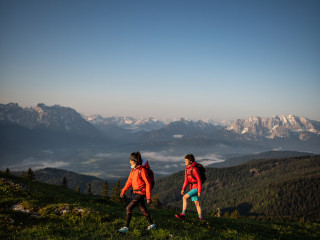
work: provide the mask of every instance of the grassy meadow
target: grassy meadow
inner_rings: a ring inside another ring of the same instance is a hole
[[[199,221],[196,214],[188,213],[186,221],[181,221],[173,216],[179,211],[164,208],[150,209],[157,230],[147,231],[148,223],[138,208],[135,209],[131,223],[129,232],[124,234],[119,233],[118,229],[124,225],[126,214],[126,204],[103,199],[101,197],[79,194],[65,187],[41,183],[23,178],[0,173],[0,239],[87,239],[210,239],[320,239],[320,223],[302,223],[268,222],[242,218],[226,218],[210,216],[204,216],[205,221]]]

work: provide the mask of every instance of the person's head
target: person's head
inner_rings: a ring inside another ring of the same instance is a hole
[[[133,152],[132,154],[131,152],[130,159],[130,163],[132,168],[136,168],[134,167],[141,165],[142,161],[141,155],[140,152]]]
[[[185,157],[185,163],[187,166],[192,164],[195,160],[195,159],[193,154],[187,154]]]

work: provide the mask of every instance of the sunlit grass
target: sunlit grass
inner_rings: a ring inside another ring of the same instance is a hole
[[[10,186],[0,180],[0,239],[96,239],[170,239],[320,239],[320,224],[312,223],[289,223],[261,222],[247,219],[218,218],[211,216],[205,216],[205,221],[198,221],[197,215],[188,213],[185,222],[175,218],[176,211],[165,209],[150,209],[151,213],[158,230],[147,231],[148,222],[137,207],[134,211],[129,232],[125,234],[118,233],[118,229],[124,225],[126,214],[125,210],[126,204],[118,203],[96,197],[92,197],[82,194],[77,194],[65,188],[37,182],[31,182],[25,179],[9,176],[10,181],[24,186]],[[15,211],[10,208],[15,204],[19,204],[37,214]],[[1,173],[0,178],[5,176]]]

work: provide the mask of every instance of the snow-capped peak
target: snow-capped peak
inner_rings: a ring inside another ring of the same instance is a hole
[[[299,133],[309,132],[310,133],[320,134],[320,124],[314,124],[315,121],[312,121],[304,117],[298,117],[292,114],[287,115],[275,116],[270,118],[254,117],[249,117],[248,119],[242,120],[238,119],[228,126],[227,130],[235,132],[239,134],[250,134],[256,136],[260,136],[269,138],[282,137],[287,137],[292,134]]]

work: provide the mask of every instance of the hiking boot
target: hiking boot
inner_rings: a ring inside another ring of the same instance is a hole
[[[147,230],[156,230],[156,228],[155,224],[150,224],[152,225],[148,226]]]
[[[182,214],[182,213],[178,215],[177,214],[174,216],[182,220],[185,220],[185,214]]]
[[[122,233],[124,233],[128,232],[129,228],[128,230],[128,227],[123,227],[118,230],[118,231]]]

